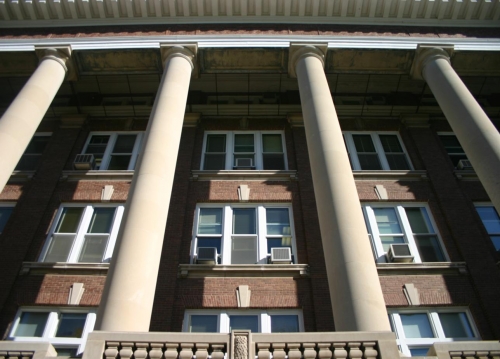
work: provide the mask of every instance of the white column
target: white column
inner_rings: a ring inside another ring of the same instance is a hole
[[[317,47],[305,46],[300,48],[291,56],[298,80],[308,149],[328,279],[336,331],[390,331],[390,326],[375,263],[364,220],[358,195],[336,112],[323,68],[324,54]]]
[[[423,48],[418,55],[415,65],[416,76],[421,75],[425,79],[451,127],[457,137],[480,180],[496,209],[500,214],[500,134],[493,124],[451,66],[449,56],[442,48]]]
[[[63,81],[67,72],[67,64],[69,57],[56,49],[46,49],[37,68],[20,92],[6,111],[0,120],[0,173],[0,192],[2,191],[48,109]]]
[[[163,55],[165,66],[164,73],[149,120],[139,161],[136,167],[125,211],[99,309],[96,329],[107,331],[131,331],[148,332],[149,328],[167,218],[188,92],[193,65],[194,53],[185,47],[176,46],[167,51]]]

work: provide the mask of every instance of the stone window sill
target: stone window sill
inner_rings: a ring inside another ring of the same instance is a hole
[[[97,170],[72,170],[70,171],[63,171],[61,178],[62,180],[75,181],[84,180],[101,181],[115,180],[124,181],[131,181],[135,172],[132,170],[109,171],[105,170],[101,171]]]
[[[454,170],[454,175],[455,175],[457,179],[467,181],[478,181],[479,179],[475,171],[473,170],[460,170],[456,169],[458,170]]]
[[[55,274],[78,275],[106,275],[109,268],[109,263],[71,263],[59,262],[55,263],[35,262],[23,262],[20,272],[20,275],[34,275]]]
[[[30,181],[34,176],[36,172],[37,171],[14,171],[9,179],[9,182],[23,182]]]
[[[388,170],[366,171],[354,170],[353,173],[354,178],[356,181],[369,180],[378,180],[415,181],[428,180],[427,171],[423,170],[394,170],[396,171]]]
[[[180,264],[178,268],[178,277],[183,278],[216,277],[304,277],[309,275],[309,265],[305,264],[266,264],[262,265],[258,264],[252,265],[215,265],[193,264]]]
[[[288,181],[297,180],[297,171],[293,170],[222,170],[218,171],[200,170],[191,170],[191,180],[207,181],[214,180],[251,180]]]
[[[428,263],[377,263],[377,271],[380,276],[407,275],[414,275],[445,274],[464,275],[468,273],[467,267],[465,262],[430,262]]]

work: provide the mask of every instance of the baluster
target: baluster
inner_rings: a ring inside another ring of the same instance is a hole
[[[181,343],[180,346],[181,346],[181,350],[179,354],[179,359],[192,359],[193,357],[193,353],[194,343]]]
[[[500,351],[496,351],[497,350],[493,351],[490,351],[489,354],[490,358],[493,359],[500,359]]]
[[[316,357],[315,343],[303,343],[303,347],[304,349],[303,354],[303,358],[306,359],[315,359]]]
[[[119,342],[107,342],[106,344],[107,348],[104,352],[104,355],[105,359],[113,359],[117,357],[119,350],[118,352],[118,348],[120,344]]]
[[[273,359],[285,359],[286,355],[284,348],[286,347],[286,344],[284,343],[274,343],[272,344],[273,352]]]
[[[122,342],[121,345],[122,349],[119,351],[120,355],[120,359],[127,359],[131,358],[133,353],[133,349],[134,343],[130,342]]]
[[[488,356],[489,352],[487,351],[476,351],[476,355],[475,355],[477,359],[488,359]]]
[[[475,356],[476,352],[474,351],[463,351],[462,356],[462,358],[467,359],[475,359]]]
[[[257,346],[257,353],[258,359],[269,359],[271,358],[270,347],[270,343],[258,343]]]
[[[166,349],[164,353],[164,355],[165,359],[177,359],[178,355],[178,346],[180,346],[176,343],[166,343],[165,345]]]
[[[224,344],[211,344],[212,352],[211,356],[212,358],[213,359],[223,359],[224,357],[223,348],[224,350]]]
[[[288,358],[291,359],[299,359],[302,357],[302,353],[300,351],[300,343],[289,343],[287,344],[288,352]]]
[[[331,359],[332,357],[332,351],[330,350],[331,344],[329,343],[318,343],[317,345],[319,349],[318,356],[319,359]]]
[[[363,354],[360,348],[361,344],[360,342],[350,342],[348,343],[349,353],[349,358],[352,359],[362,358]]]
[[[8,359],[20,359],[21,353],[17,351],[9,351],[8,354]]]
[[[458,359],[462,358],[462,351],[451,351],[449,352],[450,358],[454,359]]]
[[[195,356],[196,354],[196,359],[207,359],[208,357],[208,347],[209,347],[208,343],[197,343],[196,345],[196,349]]]
[[[9,354],[5,351],[0,351],[0,359],[6,359],[8,355]]]
[[[149,353],[149,355],[150,359],[161,359],[163,356],[163,350],[162,350],[164,346],[163,343],[151,343],[151,349]]]
[[[334,353],[333,355],[334,359],[343,359],[347,358],[348,354],[346,348],[345,350],[346,344],[345,342],[340,342],[342,343],[333,343]]]
[[[376,349],[375,350],[376,342],[365,342],[362,344],[363,354],[363,358],[366,359],[376,359],[378,355],[378,351]]]

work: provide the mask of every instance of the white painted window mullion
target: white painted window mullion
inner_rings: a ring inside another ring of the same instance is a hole
[[[406,212],[403,206],[397,206],[397,213],[405,236],[411,252],[414,257],[414,262],[421,263],[421,259],[419,253],[413,234],[409,221],[407,217]]]
[[[84,209],[80,222],[70,253],[69,257],[66,262],[74,263],[78,262],[79,255],[81,250],[84,243],[85,237],[89,228],[93,212],[93,208],[91,205],[87,205]]]
[[[377,257],[376,260],[379,263],[386,263],[387,261],[381,239],[380,238],[380,234],[378,228],[376,219],[375,214],[371,206],[365,206],[364,209],[366,215],[368,219],[368,226],[371,233],[373,242],[376,252]]]
[[[432,330],[433,330],[436,337],[437,338],[444,339],[445,337],[444,331],[440,322],[439,315],[436,311],[430,311],[429,314],[429,318],[432,326]]]
[[[348,132],[344,132],[344,137],[347,148],[350,155],[351,162],[353,167],[353,170],[361,170],[361,166],[357,155],[357,151],[353,140],[352,133]]]
[[[258,263],[263,264],[267,264],[267,239],[266,235],[267,233],[267,229],[266,208],[263,206],[257,206],[257,216],[256,221],[257,219],[258,253]]]
[[[143,133],[136,133],[136,138],[132,152],[131,159],[129,163],[128,171],[129,170],[134,170],[137,162],[138,156],[140,152],[142,141]]]
[[[106,248],[103,260],[103,262],[109,262],[111,259],[119,230],[124,211],[124,206],[117,206],[115,212],[115,216]]]
[[[231,253],[232,231],[232,207],[229,205],[225,205],[223,211],[223,233],[221,246],[222,256],[222,264],[231,264]]]
[[[270,316],[268,315],[269,314],[264,312],[259,314],[259,329],[261,333],[271,333],[271,325]]]
[[[390,167],[385,155],[385,152],[382,145],[378,134],[370,134],[371,137],[376,151],[381,164],[383,170],[390,170]]]
[[[227,312],[221,312],[220,317],[219,315],[219,320],[220,328],[219,326],[220,333],[229,333],[229,328],[230,324],[229,315]]]
[[[117,134],[115,133],[110,133],[109,136],[109,140],[107,144],[106,148],[104,152],[100,167],[98,168],[101,170],[107,170],[108,167],[111,159],[111,153],[117,138]]]
[[[55,311],[51,311],[53,312],[49,312],[49,313],[44,331],[42,336],[45,338],[51,338],[55,337],[59,321],[59,317],[60,313]]]
[[[260,132],[253,132],[254,136],[254,149],[255,165],[255,169],[258,170],[262,170],[263,168],[263,146],[262,135],[263,133],[259,131]]]
[[[234,132],[226,132],[226,164],[225,169],[229,170],[233,170],[234,162]]]

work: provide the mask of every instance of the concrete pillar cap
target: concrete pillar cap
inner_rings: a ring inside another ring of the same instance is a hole
[[[296,78],[296,68],[297,62],[301,59],[305,57],[312,56],[317,58],[321,61],[323,68],[325,65],[325,60],[328,47],[327,43],[314,44],[310,44],[292,43],[289,50],[288,73],[291,78]]]
[[[454,50],[453,46],[447,45],[418,45],[410,73],[412,78],[424,80],[423,75],[423,70],[428,63],[435,60],[440,59],[444,59],[451,64],[450,59],[452,55]]]

